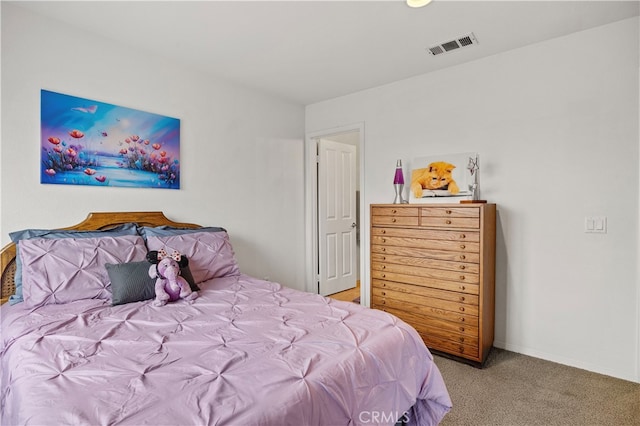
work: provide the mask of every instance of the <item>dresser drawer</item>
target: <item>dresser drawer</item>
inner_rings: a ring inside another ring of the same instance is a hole
[[[472,273],[464,271],[453,271],[438,269],[425,268],[417,266],[412,266],[402,265],[385,262],[375,262],[371,261],[371,269],[386,272],[412,275],[422,277],[452,281],[462,283],[479,284],[479,275],[476,273]]]
[[[462,343],[458,343],[429,334],[428,330],[425,330],[423,327],[417,326],[416,329],[429,349],[438,350],[451,354],[473,359],[479,360],[479,351],[477,346],[473,346]]]
[[[393,302],[403,302],[415,304],[433,308],[445,310],[474,316],[478,316],[478,306],[445,300],[427,297],[415,294],[410,294],[378,288],[373,288],[372,291],[373,299],[377,305],[386,305],[388,300]]]
[[[480,218],[480,213],[477,207],[466,208],[462,207],[440,207],[432,206],[430,207],[420,207],[420,215],[422,218],[429,217],[439,217],[462,218]]]
[[[441,328],[432,321],[426,321],[418,315],[414,315],[409,312],[393,309],[386,309],[385,311],[394,315],[411,325],[417,329],[419,328],[430,336],[449,341],[458,344],[462,344],[477,348],[478,344],[478,329],[466,329],[463,327],[464,332],[459,332],[455,327],[449,328],[450,327]]]
[[[479,229],[480,225],[479,208],[463,208],[449,207],[445,208],[429,207],[420,209],[420,225],[427,227],[456,228],[460,228]]]
[[[417,276],[386,271],[372,269],[371,274],[371,279],[378,279],[388,281],[411,284],[415,285],[451,291],[479,295],[479,285],[477,284],[456,282],[421,276]]]
[[[372,218],[372,225],[396,225],[413,226],[417,226],[419,221],[417,216],[383,216],[374,215]]]
[[[373,256],[379,254],[384,255],[386,254],[400,256],[421,257],[427,259],[437,259],[443,261],[462,262],[475,264],[479,264],[480,257],[479,253],[449,251],[445,250],[438,250],[426,248],[420,248],[399,246],[383,245],[374,245],[371,246],[372,259],[373,261]]]
[[[409,302],[405,302],[392,299],[379,299],[372,296],[372,308],[387,311],[393,309],[412,313],[416,315],[420,315],[426,322],[432,321],[436,321],[450,324],[451,327],[462,327],[469,330],[473,333],[478,330],[479,324],[478,317],[463,313],[425,306]]]
[[[397,255],[386,253],[377,253],[372,251],[371,257],[371,261],[397,264],[400,265],[413,266],[425,268],[445,270],[478,274],[480,270],[480,265],[477,263],[470,263],[451,260],[444,260],[434,259],[430,257],[422,256],[415,256],[414,253],[407,253],[411,255]]]
[[[377,280],[373,279],[372,284],[373,288],[377,288],[383,290],[391,290],[397,292],[408,294],[414,294],[422,296],[457,302],[461,303],[478,305],[479,299],[477,295],[473,295],[425,287],[392,282],[391,281]],[[386,294],[379,293],[383,296]]]
[[[380,245],[391,246],[409,247],[450,251],[479,253],[480,249],[480,244],[476,242],[464,242],[437,240],[422,239],[418,238],[394,237],[372,235],[371,239],[371,243]]]
[[[465,242],[480,242],[480,236],[479,231],[472,231],[468,230],[456,231],[443,230],[425,229],[387,228],[381,227],[373,227],[371,233],[372,235],[381,236],[389,236],[411,238]]]
[[[454,336],[452,340],[465,344],[465,340],[460,341],[460,338],[454,337],[458,336],[467,338],[466,343],[477,346],[477,339],[479,335],[479,330],[477,325],[477,321],[470,321],[469,323],[459,322],[454,322],[439,318],[426,316],[418,311],[412,310],[410,306],[403,306],[399,309],[391,306],[382,306],[381,310],[392,314],[400,318],[411,325],[427,325],[445,332],[449,335]]]
[[[404,216],[419,216],[419,207],[382,207],[372,206],[371,211],[372,215],[377,216],[391,216],[395,217]]]
[[[458,228],[479,229],[479,219],[470,218],[428,217],[422,217],[420,222],[421,226],[428,227],[438,227],[451,229],[452,228]]]
[[[413,327],[421,337],[429,349],[439,350],[451,353],[452,351],[456,354],[467,355],[476,357],[478,353],[479,338],[477,334],[468,336],[454,333],[447,330],[438,328],[433,326],[434,322],[420,323],[414,323],[408,318],[404,312],[391,309],[381,309],[401,319]]]
[[[419,207],[371,207],[372,216],[371,220],[373,226],[384,225],[411,226],[417,226],[419,223]]]

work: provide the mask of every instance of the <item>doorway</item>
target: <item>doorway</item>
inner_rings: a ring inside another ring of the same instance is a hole
[[[360,202],[362,198],[361,183],[363,172],[362,168],[364,128],[362,124],[347,126],[313,133],[306,136],[307,166],[305,175],[306,185],[306,221],[307,272],[306,290],[310,292],[327,295],[356,287],[362,278],[362,245],[360,241],[360,229],[363,222]],[[349,166],[345,166],[350,156],[349,151],[353,153],[355,170],[351,170]],[[352,171],[354,175],[353,185],[345,175]],[[339,220],[333,221],[333,216],[341,216]],[[337,231],[331,227],[343,226]],[[353,198],[353,205],[348,200]],[[328,215],[330,220],[326,221]]]

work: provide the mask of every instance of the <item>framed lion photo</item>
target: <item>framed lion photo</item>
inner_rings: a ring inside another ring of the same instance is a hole
[[[462,200],[471,200],[473,196],[473,190],[478,187],[478,153],[470,153],[448,154],[434,156],[414,158],[411,165],[411,178],[409,192],[409,203],[457,203]]]

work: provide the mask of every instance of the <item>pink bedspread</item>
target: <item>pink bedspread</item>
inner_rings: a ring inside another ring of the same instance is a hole
[[[346,302],[339,302],[242,275],[211,280],[200,285],[201,295],[192,306],[183,301],[156,308],[148,301],[115,306],[101,300],[87,300],[26,310],[21,304],[0,307],[2,323],[1,362],[1,425],[214,425],[354,425],[391,424],[401,418],[411,424],[436,425],[452,405],[441,375],[416,331],[390,314]]]

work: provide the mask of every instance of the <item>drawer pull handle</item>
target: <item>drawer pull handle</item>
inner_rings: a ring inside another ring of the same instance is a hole
[[[464,332],[465,330],[465,328],[463,327],[461,327],[459,328],[460,332]]]
[[[394,214],[398,212],[397,211],[396,209],[392,209],[392,213]]]
[[[382,274],[382,278],[386,278],[386,274]]]
[[[396,218],[392,218],[391,222],[392,221],[394,224],[396,222]]]
[[[460,307],[459,309],[462,313],[463,311],[464,313],[465,309],[464,307]]]
[[[383,255],[382,260],[386,260],[386,256],[384,256]]]
[[[465,318],[464,317],[460,317],[459,321],[460,319],[460,322],[465,322]]]
[[[450,214],[453,212],[450,210],[446,210],[446,214]]]
[[[458,348],[460,353],[464,353],[464,347],[461,346]]]
[[[460,237],[460,239],[465,239],[466,237],[466,235],[465,234],[461,234]]]
[[[460,269],[462,270],[466,269],[465,265],[460,265]]]
[[[460,245],[460,249],[465,249],[466,247],[464,244],[462,245]]]
[[[460,280],[465,280],[465,276],[463,275],[461,275],[460,278]]]
[[[380,293],[384,296],[386,296],[386,292],[385,293],[384,291]]]
[[[386,241],[386,239],[384,238],[382,238],[382,242],[385,243]]]
[[[451,220],[446,220],[446,224],[451,224],[452,223]]]
[[[465,301],[465,297],[460,297],[460,301],[463,302]]]
[[[466,289],[465,286],[460,286],[460,289],[464,291]]]
[[[460,255],[460,259],[463,260],[467,259],[466,258],[466,256],[464,255]]]
[[[383,247],[381,250],[381,251],[385,252],[386,250],[387,249]]]
[[[386,265],[382,265],[382,269],[386,269]]]
[[[464,338],[462,337],[460,337],[459,340],[461,343],[464,343]]]
[[[384,230],[381,230],[381,232],[382,234],[386,234],[386,230],[382,229]]]

